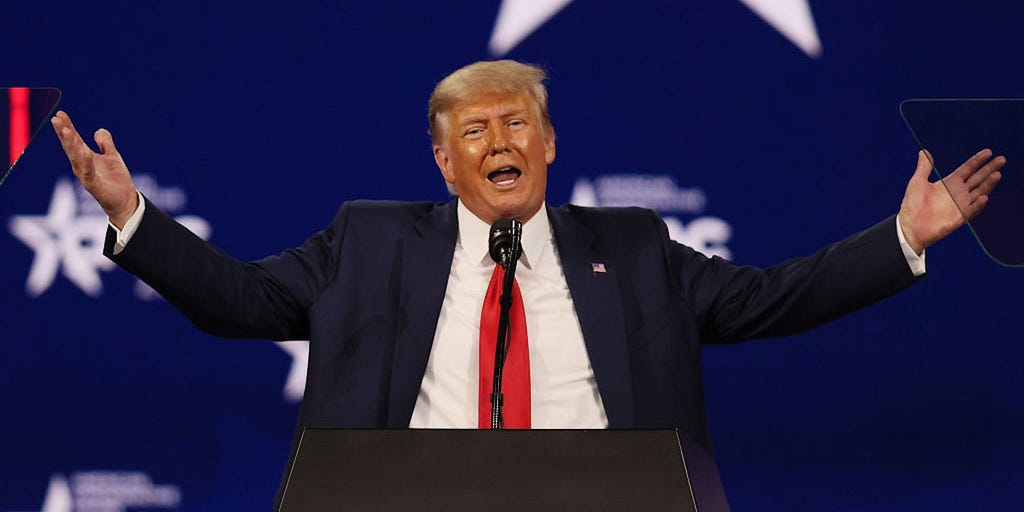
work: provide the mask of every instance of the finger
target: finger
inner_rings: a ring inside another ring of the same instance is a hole
[[[967,207],[962,210],[963,215],[966,220],[971,220],[981,212],[987,204],[988,200],[988,196],[980,196]]]
[[[93,152],[84,142],[71,121],[70,117],[64,111],[59,111],[55,117],[54,125],[66,153],[73,166],[77,163],[87,159]]]
[[[96,131],[94,135],[94,139],[99,147],[102,154],[107,155],[116,155],[117,151],[113,141],[112,135],[108,130],[101,128]]]
[[[71,137],[71,127],[69,127],[70,122],[66,114],[62,111],[58,111],[56,115],[50,119],[60,142],[66,153],[69,152],[69,148],[73,145],[73,137]]]
[[[58,111],[53,119],[54,125],[58,133],[62,140],[71,143],[81,140],[73,123],[65,111]]]
[[[931,154],[926,150],[919,150],[917,165],[912,179],[928,181],[928,180],[933,168],[933,164],[931,158]]]
[[[974,173],[966,180],[966,184],[969,190],[973,190],[986,181],[991,174],[999,170],[1006,164],[1006,158],[1000,155],[992,159],[980,169]]]
[[[1000,171],[996,170],[989,174],[986,179],[977,186],[971,193],[978,198],[983,197],[987,197],[1001,179],[1002,175]]]
[[[951,175],[965,181],[978,169],[992,157],[992,151],[986,147],[971,157],[955,170]]]

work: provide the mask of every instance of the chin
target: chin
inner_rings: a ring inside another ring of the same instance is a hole
[[[519,204],[516,208],[504,209],[502,211],[502,218],[517,219],[525,222],[529,218],[535,213],[533,210],[526,205]]]
[[[495,197],[493,201],[489,203],[490,209],[500,218],[525,220],[525,218],[531,216],[533,209],[539,208],[541,203],[534,204],[530,199],[529,194],[509,194],[503,196]]]

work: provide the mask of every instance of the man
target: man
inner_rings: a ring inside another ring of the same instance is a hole
[[[545,203],[547,168],[555,159],[555,131],[549,117],[542,70],[512,61],[478,62],[452,73],[438,84],[430,100],[429,117],[434,158],[445,180],[458,194],[457,200],[444,204],[359,201],[345,204],[329,226],[297,248],[248,264],[233,259],[185,230],[138,194],[108,131],[100,129],[94,134],[101,153],[91,151],[62,111],[52,121],[76,175],[109,215],[111,227],[104,251],[121,266],[145,280],[205,331],[229,337],[310,338],[310,364],[299,426],[373,427],[476,427],[480,412],[480,314],[494,264],[487,256],[487,227],[499,218],[523,220],[523,254],[517,279],[521,288],[529,350],[530,428],[678,428],[697,441],[709,446],[701,385],[700,344],[782,335],[808,329],[899,291],[924,273],[923,251],[982,210],[1006,160],[983,149],[942,183],[929,183],[930,162],[922,151],[897,216],[808,257],[760,270],[706,257],[669,239],[662,221],[651,211],[636,209],[549,208]]]

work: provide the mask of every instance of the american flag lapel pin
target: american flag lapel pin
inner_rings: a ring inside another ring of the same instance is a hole
[[[605,264],[600,262],[593,262],[592,265],[592,270],[595,275],[601,273],[606,273],[607,270]]]

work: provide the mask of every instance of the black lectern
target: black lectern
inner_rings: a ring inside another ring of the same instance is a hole
[[[567,511],[586,510],[619,511],[727,512],[729,508],[712,457],[700,446],[668,430],[362,430],[306,428],[302,435],[283,491],[280,512],[343,511],[444,511],[473,510],[481,512]]]

